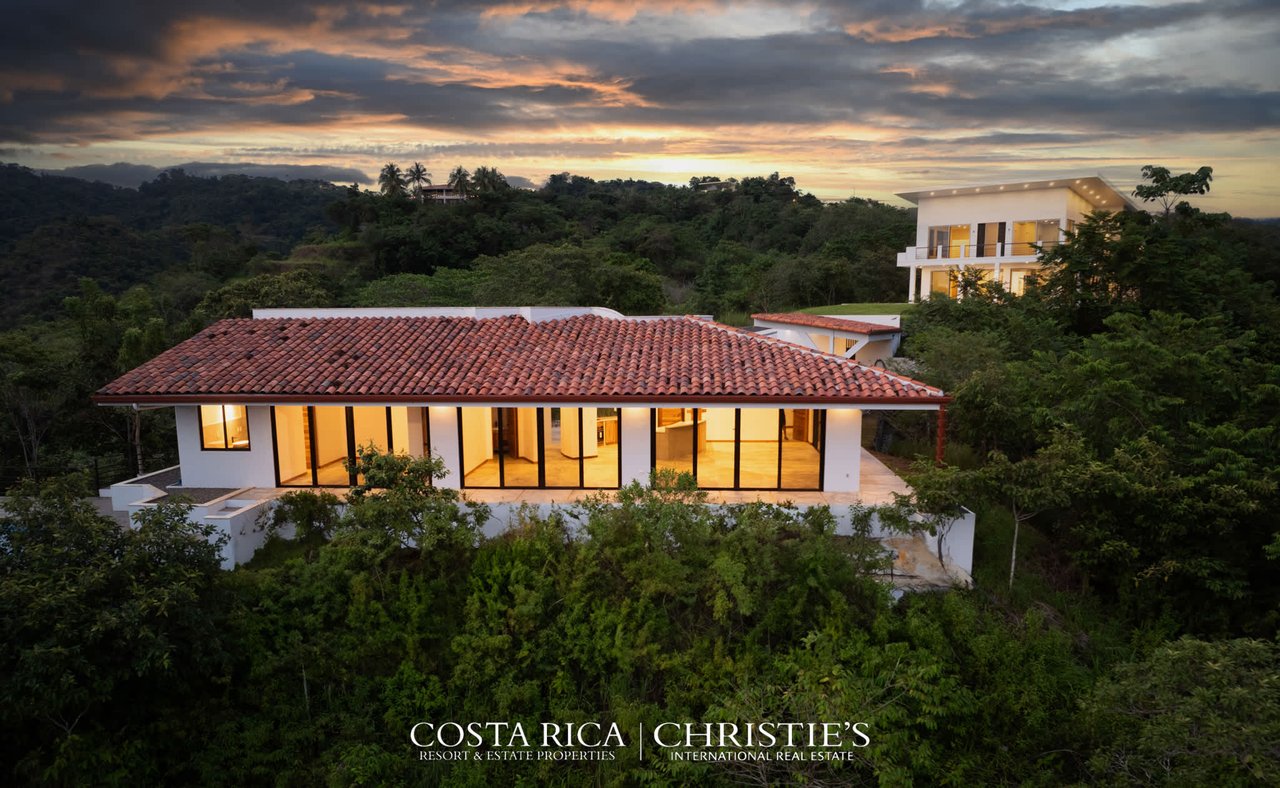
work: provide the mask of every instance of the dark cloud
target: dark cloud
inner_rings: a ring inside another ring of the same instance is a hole
[[[937,145],[958,130],[973,133],[948,145],[1065,146],[1152,131],[1240,133],[1280,127],[1280,61],[1274,0],[1182,2],[1161,6],[1107,4],[1067,10],[1024,2],[969,1],[945,6],[919,0],[821,3],[796,29],[752,37],[717,32],[716,14],[751,14],[750,7],[711,3],[706,23],[690,33],[691,17],[662,26],[661,14],[640,10],[630,19],[612,2],[594,11],[579,4],[533,3],[534,9],[495,17],[493,3],[438,2],[395,11],[363,3],[314,0],[230,4],[213,0],[111,4],[83,0],[20,0],[6,4],[11,24],[0,27],[0,143],[75,144],[275,126],[351,133],[369,119],[464,140],[605,126],[690,129],[712,136],[719,127],[768,124],[877,126],[901,132],[898,148]],[[1209,63],[1186,63],[1162,36],[1193,35],[1220,42],[1227,58],[1240,31],[1270,31],[1269,46],[1252,54],[1275,69],[1213,82]],[[480,155],[488,143],[469,141],[422,147],[425,155]],[[611,140],[574,143],[575,152],[607,157]],[[519,142],[492,147],[494,158],[533,149]],[[719,150],[734,150],[739,143],[726,139]],[[779,0],[773,10],[798,14]]]
[[[190,162],[164,168],[132,163],[119,162],[112,164],[74,166],[56,170],[39,170],[46,174],[58,175],[134,188],[153,179],[163,171],[182,168],[188,175],[204,177],[231,175],[235,174],[291,180],[316,180],[340,183],[370,183],[369,176],[357,169],[314,165],[261,164],[240,162],[226,163]]]

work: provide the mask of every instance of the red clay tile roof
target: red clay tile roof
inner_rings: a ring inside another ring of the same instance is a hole
[[[691,317],[648,320],[624,320],[588,315],[535,323],[516,316],[482,319],[458,317],[309,318],[234,319],[221,321],[100,389],[94,400],[104,404],[132,403],[334,401],[421,402],[495,402],[528,401],[634,402],[675,401],[848,403],[902,401],[919,404],[949,401],[939,389],[854,362]]]
[[[757,320],[856,333],[871,335],[875,334],[900,333],[901,329],[894,326],[847,319],[837,317],[793,312],[791,313],[769,313],[753,314],[752,318]]]

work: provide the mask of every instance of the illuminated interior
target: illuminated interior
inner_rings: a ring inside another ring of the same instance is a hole
[[[654,468],[692,474],[701,489],[738,489],[761,490],[775,489],[816,490],[821,488],[823,411],[807,409],[717,408],[655,409],[654,416]]]
[[[250,448],[248,422],[246,408],[241,405],[200,405],[201,441],[202,448],[208,450],[246,450]]]
[[[372,406],[275,406],[272,410],[279,486],[348,486],[362,481],[348,473],[347,464],[357,448],[372,446],[385,453],[404,452],[408,449],[408,408]]]
[[[619,413],[616,408],[516,408],[464,407],[459,409],[464,488],[571,488],[606,489],[619,487],[620,435]]]

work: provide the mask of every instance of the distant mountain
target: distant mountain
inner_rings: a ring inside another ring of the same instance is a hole
[[[369,176],[358,169],[320,165],[271,165],[241,162],[234,163],[191,162],[161,168],[148,165],[122,162],[111,164],[98,164],[69,167],[58,170],[33,170],[37,173],[74,178],[129,188],[136,188],[146,182],[153,180],[165,171],[180,170],[193,177],[215,177],[227,175],[240,175],[280,179],[284,181],[311,180],[346,184],[371,182]]]

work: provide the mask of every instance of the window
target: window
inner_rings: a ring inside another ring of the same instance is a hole
[[[464,488],[584,489],[618,488],[621,468],[619,410],[612,408],[516,408],[462,407],[457,411]]]
[[[693,474],[700,489],[791,490],[818,490],[822,488],[825,411],[808,409],[699,408],[695,409],[655,409],[653,413],[653,468]],[[677,421],[671,420],[679,412],[687,417]],[[671,411],[665,418],[662,410]]]
[[[970,256],[967,251],[970,240],[970,225],[958,225],[933,226],[929,227],[929,242],[928,255],[929,259],[944,258],[956,258]]]
[[[247,414],[245,406],[239,405],[201,405],[200,410],[201,438],[202,450],[246,450],[250,448]]]
[[[349,472],[348,463],[354,463],[358,448],[371,446],[385,453],[406,453],[409,446],[409,409],[401,406],[304,406],[280,405],[271,409],[278,486],[350,486],[363,481]],[[427,451],[427,418],[425,412],[422,417],[424,435],[423,454]]]
[[[1056,245],[1059,239],[1059,221],[1055,219],[1041,219],[1015,222],[1013,242],[1010,254],[1015,255],[1033,255],[1037,253],[1037,247],[1047,248]]]

